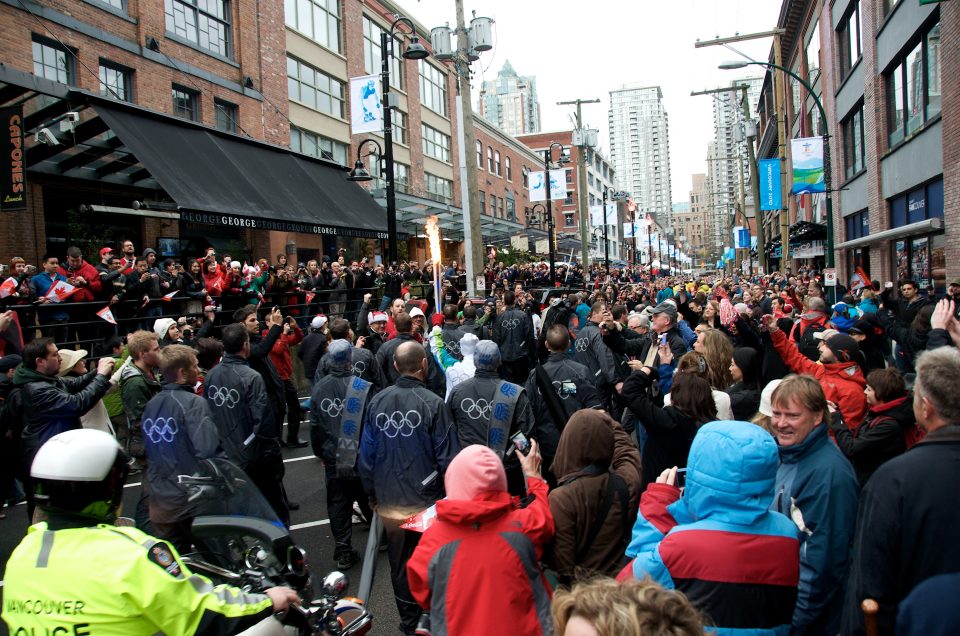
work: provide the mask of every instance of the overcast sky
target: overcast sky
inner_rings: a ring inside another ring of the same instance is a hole
[[[557,101],[600,98],[601,103],[582,106],[585,124],[600,130],[601,149],[609,156],[608,117],[609,91],[629,82],[661,86],[669,118],[673,202],[688,201],[692,174],[706,171],[706,148],[712,137],[712,96],[690,97],[690,91],[725,86],[738,77],[763,73],[759,66],[738,71],[718,71],[717,64],[740,56],[722,46],[695,49],[695,41],[766,31],[775,28],[781,5],[779,0],[558,0],[464,0],[468,25],[472,11],[494,19],[495,48],[472,65],[475,101],[482,79],[493,80],[507,58],[519,75],[536,75],[543,130],[571,129],[574,106],[556,106]],[[455,22],[455,0],[400,0],[405,9],[427,28]],[[772,41],[768,38],[731,45],[754,59],[767,60]]]

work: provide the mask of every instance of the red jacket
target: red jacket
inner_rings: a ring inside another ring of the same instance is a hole
[[[463,636],[505,633],[520,636],[535,636],[552,632],[550,612],[551,591],[538,566],[543,547],[553,536],[554,524],[547,501],[548,488],[544,480],[527,478],[528,493],[536,497],[528,507],[518,510],[507,492],[489,492],[471,501],[441,500],[437,502],[437,520],[423,535],[406,568],[410,591],[420,605],[431,613],[433,632]]]
[[[78,290],[71,295],[70,302],[90,302],[95,300],[95,296],[98,296],[102,290],[102,284],[97,269],[82,259],[80,267],[75,270],[71,270],[66,268],[62,265],[58,267],[58,273],[65,277],[68,281],[73,278],[81,277],[87,281],[85,285],[78,286]]]
[[[284,333],[279,337],[271,350],[269,356],[281,380],[289,380],[293,375],[292,357],[289,348],[299,343],[303,340],[303,333],[299,326],[293,325],[294,332],[288,335]],[[262,334],[265,338],[269,330],[264,330]]]
[[[795,373],[809,375],[815,377],[823,387],[827,400],[836,403],[848,428],[855,429],[862,423],[867,411],[866,398],[864,392],[866,384],[862,371],[857,363],[843,362],[825,364],[811,361],[800,353],[795,342],[787,337],[783,331],[779,330],[771,332],[771,337],[774,348],[789,368]]]

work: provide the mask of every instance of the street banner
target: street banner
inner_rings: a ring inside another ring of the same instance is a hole
[[[52,302],[58,303],[64,301],[71,295],[76,292],[78,288],[64,281],[56,281],[50,288],[45,297],[49,299]]]
[[[626,239],[632,239],[638,237],[643,236],[642,229],[640,226],[642,224],[632,223],[623,223],[623,231],[622,236]],[[635,227],[638,230],[636,236],[634,235],[634,231]]]
[[[96,312],[96,315],[111,324],[117,325],[115,318],[109,305]]]
[[[381,88],[379,81],[379,74],[350,78],[350,94],[351,134],[357,134],[375,132],[384,132],[384,109],[382,101]]]
[[[796,195],[821,193],[825,192],[823,152],[823,137],[818,137],[791,139],[793,169],[791,194]]]
[[[737,227],[736,239],[737,243],[736,242],[737,249],[751,248],[751,239],[750,230],[747,228]]]
[[[25,152],[22,105],[8,108],[0,108],[0,119],[6,132],[3,136],[2,154],[3,160],[2,175],[0,175],[0,212],[26,210],[26,189]]]
[[[615,226],[617,222],[617,207],[616,203],[608,203],[606,207],[606,214],[604,215],[602,205],[595,205],[590,207],[591,223],[592,227],[601,227],[604,225]]]
[[[15,293],[18,286],[18,279],[13,276],[9,277],[0,284],[0,299],[5,298]]]
[[[179,290],[174,291],[164,295],[160,300],[168,302],[172,301],[173,297],[177,294]]]
[[[530,173],[528,178],[529,188],[529,197],[530,202],[546,201],[546,191],[547,185],[544,171],[536,171]],[[561,200],[565,199],[567,195],[566,180],[566,169],[550,170],[550,196],[551,200]]]
[[[781,166],[779,157],[774,159],[765,159],[759,161],[759,171],[760,208],[762,211],[773,210],[782,210],[781,170]]]

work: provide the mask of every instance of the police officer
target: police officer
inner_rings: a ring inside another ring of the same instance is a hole
[[[578,410],[586,408],[603,409],[596,385],[592,382],[588,369],[583,365],[568,358],[566,353],[570,345],[570,337],[566,325],[556,324],[548,329],[544,343],[549,353],[545,362],[532,370],[526,384],[526,390],[535,418],[533,437],[538,441],[546,470],[544,476],[549,482],[555,478],[549,468],[555,455],[562,430],[570,416]]]
[[[285,472],[280,446],[280,433],[263,378],[247,364],[251,349],[250,335],[244,325],[237,323],[223,328],[224,355],[221,362],[208,372],[205,381],[205,396],[217,426],[222,444],[230,459],[242,467],[264,496],[284,524],[289,526],[289,513],[282,481]]]
[[[348,339],[338,339],[331,342],[325,355],[327,374],[315,383],[311,396],[311,412],[312,416],[311,437],[314,453],[323,460],[326,480],[327,508],[335,544],[334,557],[340,570],[351,569],[361,558],[352,547],[352,521],[353,503],[357,502],[367,519],[371,518],[371,511],[356,470],[361,428],[366,405],[375,392],[371,383],[355,375],[352,358],[358,351],[369,352],[352,346]]]
[[[413,634],[422,610],[410,593],[406,576],[406,564],[417,545],[420,534],[399,527],[407,518],[429,507],[443,496],[443,476],[447,467],[459,449],[449,410],[443,400],[423,385],[428,372],[428,357],[422,345],[411,339],[400,343],[391,359],[399,377],[394,385],[376,395],[367,408],[361,440],[358,470],[366,492],[375,504],[374,508],[384,525],[393,587],[403,633]],[[401,313],[396,320],[398,328],[409,327],[409,317]]]
[[[128,470],[127,457],[111,434],[92,429],[75,429],[52,437],[37,453],[31,468],[39,508],[47,520],[32,526],[6,563],[3,616],[11,634],[57,634],[111,636],[146,636],[154,634],[235,634],[245,630],[299,600],[293,589],[277,587],[268,589],[265,594],[253,594],[228,586],[213,587],[208,579],[190,572],[172,546],[131,527],[114,527]]]
[[[507,290],[503,295],[504,311],[497,315],[493,329],[493,340],[498,344],[501,354],[501,376],[515,383],[524,383],[529,373],[530,365],[535,355],[536,341],[534,337],[533,323],[531,317],[515,306],[515,292]]]
[[[532,432],[534,422],[529,400],[523,387],[501,379],[498,374],[501,361],[499,347],[492,341],[477,342],[473,358],[476,369],[474,376],[459,383],[454,387],[446,401],[452,413],[457,436],[461,447],[477,444],[488,446],[504,461],[510,494],[525,496],[524,478],[520,464],[513,451],[514,445],[509,441],[519,432],[529,438]]]
[[[352,352],[352,371],[355,376],[359,377],[372,384],[372,389],[375,393],[387,386],[387,381],[376,359],[374,353],[358,344],[356,350]],[[352,346],[355,336],[348,321],[339,317],[331,321],[329,330],[331,341],[343,340]],[[317,367],[314,383],[318,382],[326,375],[332,372],[331,358],[325,353]]]
[[[149,485],[149,517],[157,536],[167,539],[180,551],[189,550],[193,540],[190,525],[194,516],[185,487],[178,482],[178,475],[197,473],[200,461],[221,454],[217,430],[206,402],[193,392],[199,375],[199,368],[195,352],[186,345],[169,345],[160,351],[159,360],[163,383],[162,390],[147,403],[142,415],[142,428],[147,461],[146,474]]]

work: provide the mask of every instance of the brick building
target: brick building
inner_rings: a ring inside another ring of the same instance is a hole
[[[0,3],[0,22],[5,44],[0,55],[0,107],[17,108],[4,113],[16,118],[22,108],[27,183],[26,210],[5,211],[0,260],[19,255],[36,264],[46,251],[61,256],[69,244],[79,245],[94,264],[98,248],[132,238],[138,250],[155,247],[163,256],[192,257],[211,245],[240,259],[270,254],[270,234],[290,227],[306,233],[348,234],[376,238],[384,229],[375,206],[361,188],[346,181],[345,168],[331,162],[303,158],[290,153],[284,62],[283,3],[278,0],[250,4],[228,0],[215,0],[200,7],[184,0],[49,0],[41,2]]]
[[[953,108],[960,99],[958,78],[940,71],[956,61],[960,11],[950,3],[923,5],[903,0],[844,0],[831,3],[784,1],[778,26],[786,30],[781,38],[782,64],[805,78],[822,98],[828,121],[821,122],[814,101],[796,81],[784,82],[785,98],[777,101],[770,73],[766,75],[760,105],[761,127],[759,157],[774,157],[777,151],[777,112],[787,124],[784,192],[789,192],[789,139],[829,133],[832,168],[836,262],[843,283],[848,282],[856,267],[862,267],[874,280],[916,279],[922,288],[942,290],[946,282],[960,274],[960,231],[956,204],[960,182],[957,160],[960,144],[960,112]],[[783,197],[789,208],[791,261],[786,264],[795,268],[802,264],[822,265],[825,257],[799,258],[798,249],[825,238],[825,201],[823,196]],[[780,260],[780,229],[777,214],[766,215],[769,251],[775,265]]]

